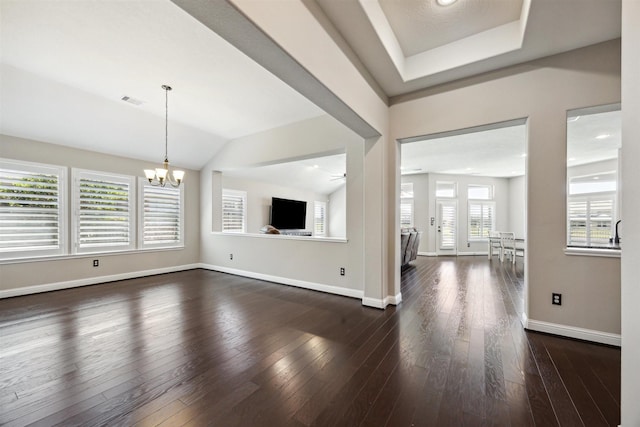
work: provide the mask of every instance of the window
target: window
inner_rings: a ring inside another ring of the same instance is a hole
[[[222,231],[225,232],[244,233],[246,230],[246,192],[233,190],[223,189],[222,200]]]
[[[468,200],[493,200],[493,186],[489,185],[468,185]]]
[[[400,216],[400,224],[401,228],[412,228],[414,225],[414,198],[413,183],[401,183]]]
[[[74,212],[72,234],[76,253],[112,251],[134,249],[134,202],[135,198],[134,183],[134,177],[108,174],[104,173],[73,169],[73,183],[74,195],[72,207]]]
[[[621,194],[618,183],[619,165],[619,152],[621,144],[621,122],[619,105],[609,105],[570,111],[567,117],[567,245],[575,247],[594,247],[610,249],[618,249],[618,245],[610,245],[614,240],[616,232],[615,227],[618,217]]]
[[[179,188],[152,186],[146,180],[140,179],[140,216],[141,232],[140,247],[144,248],[151,247],[174,247],[183,245],[183,197],[182,184]]]
[[[468,241],[479,240],[484,240],[488,239],[490,232],[494,230],[495,226],[495,206],[494,202],[477,201],[469,200],[468,227]]]
[[[489,185],[468,185],[467,191],[469,211],[468,214],[468,241],[487,240],[491,232],[495,230],[495,203],[487,200],[493,200],[493,186]]]
[[[457,198],[456,184],[455,182],[451,182],[437,181],[436,184],[436,198]]]
[[[322,202],[316,201],[314,204],[314,236],[326,236],[326,202]]]
[[[610,238],[614,236],[613,221],[615,215],[616,175],[612,172],[588,176],[569,178],[569,194],[567,210],[568,220],[568,232],[567,241],[569,246],[587,246],[608,244]]]
[[[66,168],[54,166],[0,159],[0,259],[53,255],[65,253],[65,208]]]

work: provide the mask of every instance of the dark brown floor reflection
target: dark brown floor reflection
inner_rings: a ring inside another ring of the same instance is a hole
[[[348,426],[437,426],[618,425],[619,417],[620,351],[612,348],[523,331],[519,318],[522,308],[522,268],[483,257],[419,258],[402,273],[403,304],[383,311],[362,307],[358,300],[202,270],[189,271],[44,294],[0,300],[0,425],[92,425]]]

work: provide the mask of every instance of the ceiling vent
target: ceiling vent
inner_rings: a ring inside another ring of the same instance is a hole
[[[125,95],[120,99],[130,104],[137,106],[139,106],[144,103],[144,101],[130,97]]]

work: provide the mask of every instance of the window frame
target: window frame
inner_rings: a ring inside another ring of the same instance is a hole
[[[17,160],[4,158],[0,158],[0,169],[11,170],[21,173],[57,175],[57,185],[58,189],[57,202],[58,207],[57,212],[57,233],[58,231],[57,247],[52,247],[41,249],[35,246],[22,248],[20,250],[0,249],[0,261],[19,259],[47,257],[59,256],[68,254],[68,168],[63,166]]]
[[[247,227],[247,191],[229,189],[223,188],[222,192],[221,205],[221,230],[223,233],[240,234],[246,233]],[[229,196],[242,197],[242,228],[239,230],[228,229],[230,230],[225,229],[225,197]]]
[[[70,214],[72,243],[71,254],[105,253],[135,250],[137,241],[136,226],[136,207],[137,195],[134,176],[76,168],[72,168],[72,189],[71,208],[73,215]],[[80,230],[81,222],[80,213],[81,203],[80,198],[81,194],[80,181],[85,176],[90,179],[109,181],[118,184],[126,184],[129,190],[128,195],[128,242],[120,244],[89,244],[83,247],[80,242]]]
[[[151,185],[146,178],[138,177],[138,225],[138,249],[143,250],[169,248],[183,248],[185,231],[184,226],[184,201],[185,185],[183,181],[180,186],[176,188],[169,186],[164,187]],[[145,241],[145,190],[148,188],[163,191],[179,191],[179,211],[178,218],[179,238],[175,241],[171,241],[151,242]]]

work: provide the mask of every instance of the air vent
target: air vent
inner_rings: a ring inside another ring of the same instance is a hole
[[[122,100],[133,105],[138,106],[144,103],[142,102],[144,101],[137,99],[133,98],[128,96],[124,96],[120,99]]]

